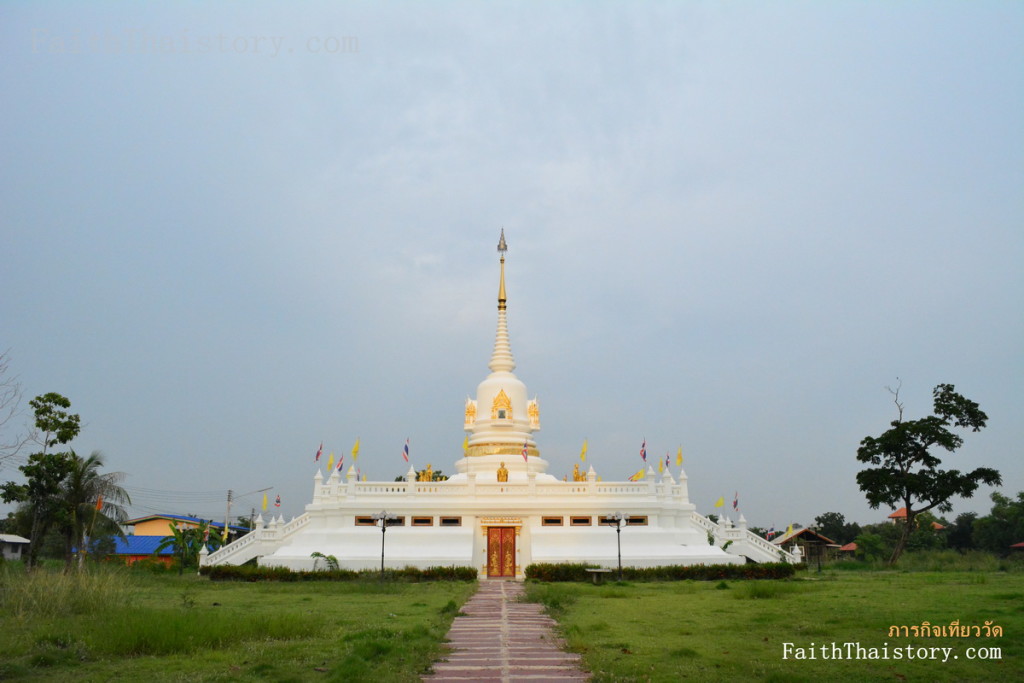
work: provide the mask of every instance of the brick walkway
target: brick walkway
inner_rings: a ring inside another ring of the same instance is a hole
[[[432,673],[422,679],[431,682],[470,681],[474,683],[516,683],[520,681],[588,681],[590,676],[579,668],[579,655],[563,652],[561,642],[553,632],[554,620],[542,613],[541,605],[517,601],[524,591],[522,584],[514,581],[481,581],[479,589],[463,607],[460,616],[456,617],[447,636],[451,650],[445,659],[434,664]]]

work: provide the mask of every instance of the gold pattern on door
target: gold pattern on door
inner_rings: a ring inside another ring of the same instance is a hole
[[[488,547],[487,554],[488,558],[487,573],[488,577],[503,577],[514,578],[516,565],[515,560],[515,527],[488,527]]]

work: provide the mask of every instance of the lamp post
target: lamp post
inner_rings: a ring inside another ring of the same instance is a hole
[[[621,539],[621,529],[624,524],[628,522],[629,515],[618,511],[603,518],[602,523],[610,526],[614,525],[617,533],[618,563],[618,580],[622,581]]]
[[[396,518],[395,515],[384,510],[371,516],[378,524],[379,522],[382,533],[381,558],[381,571],[380,578],[383,582],[385,567],[385,535],[388,521]]]

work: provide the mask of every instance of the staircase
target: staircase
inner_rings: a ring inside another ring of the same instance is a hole
[[[796,564],[804,560],[801,552],[794,553],[770,542],[748,530],[745,518],[741,515],[735,527],[729,518],[723,516],[717,523],[694,511],[691,518],[695,525],[705,530],[713,539],[713,544],[731,554],[744,557],[753,562],[784,562]]]
[[[200,553],[200,566],[227,565],[241,565],[248,561],[271,553],[279,547],[281,543],[311,521],[308,514],[304,514],[286,523],[283,518],[277,519],[272,518],[265,526],[262,516],[257,518],[255,528],[249,533],[211,553],[204,548]]]

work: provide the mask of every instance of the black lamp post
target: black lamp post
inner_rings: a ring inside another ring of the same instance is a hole
[[[618,580],[622,581],[621,539],[621,527],[628,522],[629,515],[621,512],[617,512],[607,516],[601,522],[610,526],[614,525],[617,533],[618,561]]]
[[[380,524],[382,535],[381,558],[381,573],[380,578],[383,582],[385,567],[384,563],[385,559],[385,549],[384,540],[388,521],[396,518],[396,516],[385,511],[372,515],[372,518]]]

